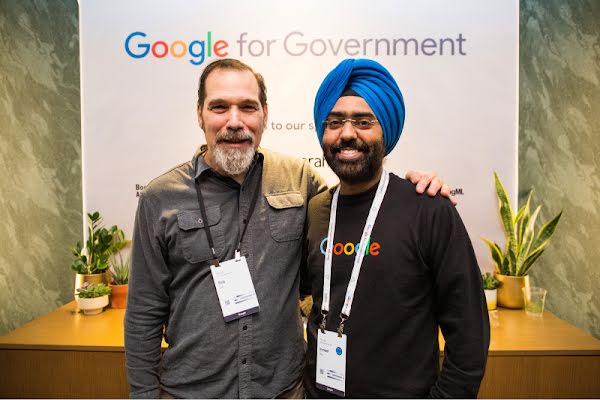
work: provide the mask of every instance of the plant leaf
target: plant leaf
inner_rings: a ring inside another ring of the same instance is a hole
[[[521,208],[515,220],[516,229],[518,246],[517,254],[520,254],[523,243],[524,231],[529,221],[530,217],[530,202],[532,195],[532,191],[530,191],[526,202]]]
[[[538,206],[529,219],[523,229],[522,245],[519,251],[517,259],[516,270],[515,275],[523,275],[522,270],[523,264],[529,255],[532,243],[534,239],[535,233],[535,222],[539,213],[541,206]]]
[[[509,275],[515,276],[516,274],[516,255],[513,251],[512,249],[509,249],[506,257],[509,261],[508,265],[508,269]]]
[[[495,265],[495,268],[497,272],[501,273],[501,270],[503,262],[503,257],[502,252],[500,248],[497,244],[490,241],[484,238],[481,239],[489,246],[487,247],[489,247],[492,259]]]
[[[535,249],[543,243],[547,243],[553,235],[561,217],[563,211],[561,210],[557,215],[545,224],[542,227],[538,233],[536,238],[533,244],[533,248]]]
[[[549,242],[557,226],[559,221],[562,214],[562,210],[560,213],[556,215],[553,219],[546,223],[540,230],[532,246],[533,249],[525,261],[522,268],[523,270],[523,274],[527,274],[532,265],[542,253]]]
[[[532,191],[530,191],[526,202],[519,210],[515,218],[515,225],[518,224],[523,217],[526,211],[529,213],[529,208],[530,200],[532,195]]]
[[[510,275],[509,266],[509,264],[510,262],[508,257],[504,257],[502,264],[501,273],[503,275]]]
[[[545,245],[541,247],[540,247],[535,251],[531,253],[527,259],[525,261],[522,268],[523,274],[521,275],[527,275],[529,270],[533,264],[541,255],[544,251],[544,249]]]
[[[494,172],[495,186],[497,195],[499,202],[499,210],[501,222],[503,226],[507,240],[506,245],[506,251],[507,255],[511,250],[514,256],[517,251],[517,247],[515,230],[513,213],[508,196],[505,189],[496,172]]]

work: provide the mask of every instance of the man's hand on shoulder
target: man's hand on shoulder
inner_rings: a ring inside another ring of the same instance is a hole
[[[457,205],[458,202],[455,197],[450,194],[450,190],[447,184],[444,183],[441,178],[437,176],[434,172],[428,171],[410,170],[405,174],[405,179],[416,185],[416,190],[420,195],[426,191],[429,196],[434,196],[439,192],[444,197],[448,198],[453,205]]]

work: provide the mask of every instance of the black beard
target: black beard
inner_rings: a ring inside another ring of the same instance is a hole
[[[369,145],[363,142],[352,139],[353,140],[343,142],[329,146],[323,145],[324,156],[328,164],[340,180],[351,183],[362,183],[367,182],[374,178],[382,166],[385,152],[382,140]],[[363,157],[355,160],[341,160],[335,156],[340,153],[342,148],[353,148],[363,153]]]

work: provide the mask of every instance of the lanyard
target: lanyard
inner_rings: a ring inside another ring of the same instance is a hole
[[[343,307],[340,315],[341,321],[338,330],[338,335],[342,336],[345,321],[349,318],[352,304],[357,283],[365,253],[367,244],[387,189],[389,181],[389,173],[384,170],[381,178],[364,227],[359,247],[356,251],[356,254],[350,280],[347,288]],[[329,311],[333,245],[335,230],[337,206],[340,188],[338,187],[333,196],[331,207],[329,225],[327,245],[324,266],[324,279],[323,288],[322,313],[323,319],[320,328],[323,332],[325,328],[326,318]]]
[[[209,245],[213,258],[212,262],[217,268],[220,264],[216,254],[214,243],[210,229],[203,198],[198,179],[196,179],[195,184],[199,205],[202,216],[204,222],[203,226],[206,232]],[[249,208],[247,217],[243,220],[244,226],[238,240],[235,252],[236,259],[240,259],[241,244],[257,202],[258,196],[260,189],[259,184],[253,194]]]

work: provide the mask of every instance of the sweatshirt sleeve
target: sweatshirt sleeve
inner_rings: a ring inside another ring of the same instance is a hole
[[[158,398],[160,393],[159,376],[159,368],[161,357],[161,344],[163,333],[163,327],[168,318],[169,306],[168,287],[170,280],[170,273],[165,261],[160,231],[160,209],[152,204],[149,197],[142,193],[140,198],[136,215],[132,244],[132,256],[127,305],[125,316],[125,346],[126,364],[131,398]]]
[[[449,201],[442,200],[434,209],[427,213],[427,220],[423,226],[430,227],[426,235],[425,242],[428,248],[428,264],[433,268],[436,298],[435,305],[437,321],[441,329],[445,342],[443,365],[437,380],[429,394],[432,398],[476,398],[485,371],[490,337],[488,313],[483,290],[480,270],[468,234],[458,213]]]

